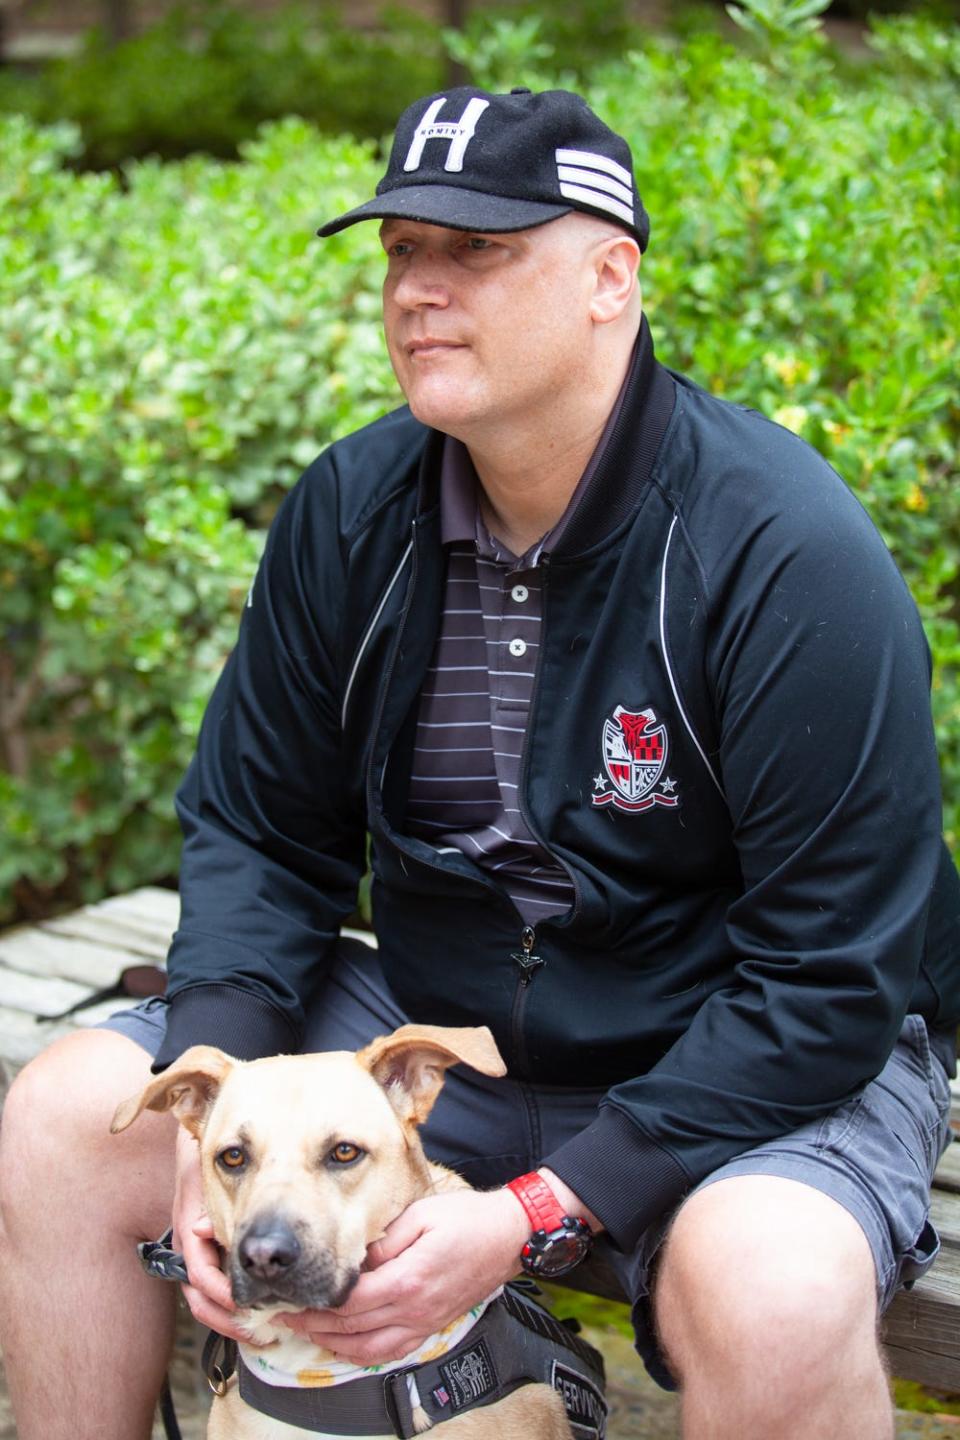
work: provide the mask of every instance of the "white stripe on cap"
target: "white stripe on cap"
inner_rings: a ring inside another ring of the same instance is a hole
[[[618,180],[632,190],[633,178],[629,170],[618,163],[599,153],[559,147],[555,152],[557,165],[572,165],[603,172]]]
[[[630,172],[618,163],[599,153],[559,147],[555,152],[558,170],[558,183],[561,196],[607,212],[632,227],[635,225],[633,180]]]
[[[632,228],[636,224],[633,209],[599,191],[561,182],[559,186],[561,195],[572,200],[577,200],[596,209],[601,209],[620,219]]]
[[[558,177],[561,182],[579,183],[588,187],[599,189],[621,201],[632,208],[633,202],[633,193],[631,189],[623,185],[618,181],[582,168],[560,165],[558,169]]]

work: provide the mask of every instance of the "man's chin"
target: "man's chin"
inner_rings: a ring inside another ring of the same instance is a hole
[[[470,402],[463,389],[455,390],[447,389],[432,391],[422,386],[411,386],[406,396],[408,405],[414,417],[424,425],[465,441],[481,418],[480,407]]]

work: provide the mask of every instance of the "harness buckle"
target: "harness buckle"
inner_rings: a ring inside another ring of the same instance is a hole
[[[409,1440],[417,1433],[413,1423],[412,1404],[410,1398],[407,1377],[415,1373],[417,1366],[408,1367],[389,1372],[383,1378],[383,1393],[385,1410],[397,1440]]]

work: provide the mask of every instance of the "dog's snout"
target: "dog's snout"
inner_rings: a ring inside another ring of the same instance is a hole
[[[289,1223],[276,1216],[267,1216],[254,1221],[240,1240],[238,1247],[240,1263],[249,1274],[264,1279],[273,1279],[289,1271],[300,1257],[301,1249],[300,1244]]]

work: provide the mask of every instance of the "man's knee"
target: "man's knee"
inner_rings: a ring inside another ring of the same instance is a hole
[[[804,1386],[807,1377],[851,1361],[868,1366],[877,1362],[876,1268],[865,1235],[852,1215],[831,1198],[799,1182],[764,1176],[747,1176],[719,1181],[692,1196],[674,1221],[660,1262],[656,1296],[656,1314],[661,1343],[678,1378],[715,1367],[720,1373],[732,1364],[776,1375],[785,1386]]]
[[[20,1222],[59,1204],[74,1207],[79,1225],[88,1219],[83,1207],[95,1196],[98,1213],[143,1210],[155,1195],[158,1214],[168,1214],[171,1194],[174,1124],[169,1116],[150,1116],[129,1135],[111,1136],[109,1127],[115,1107],[148,1081],[150,1059],[140,1047],[114,1032],[93,1030],[71,1034],[42,1053],[16,1077],[6,1098],[0,1123],[0,1217],[9,1240]],[[112,1177],[123,1177],[122,1186]]]

